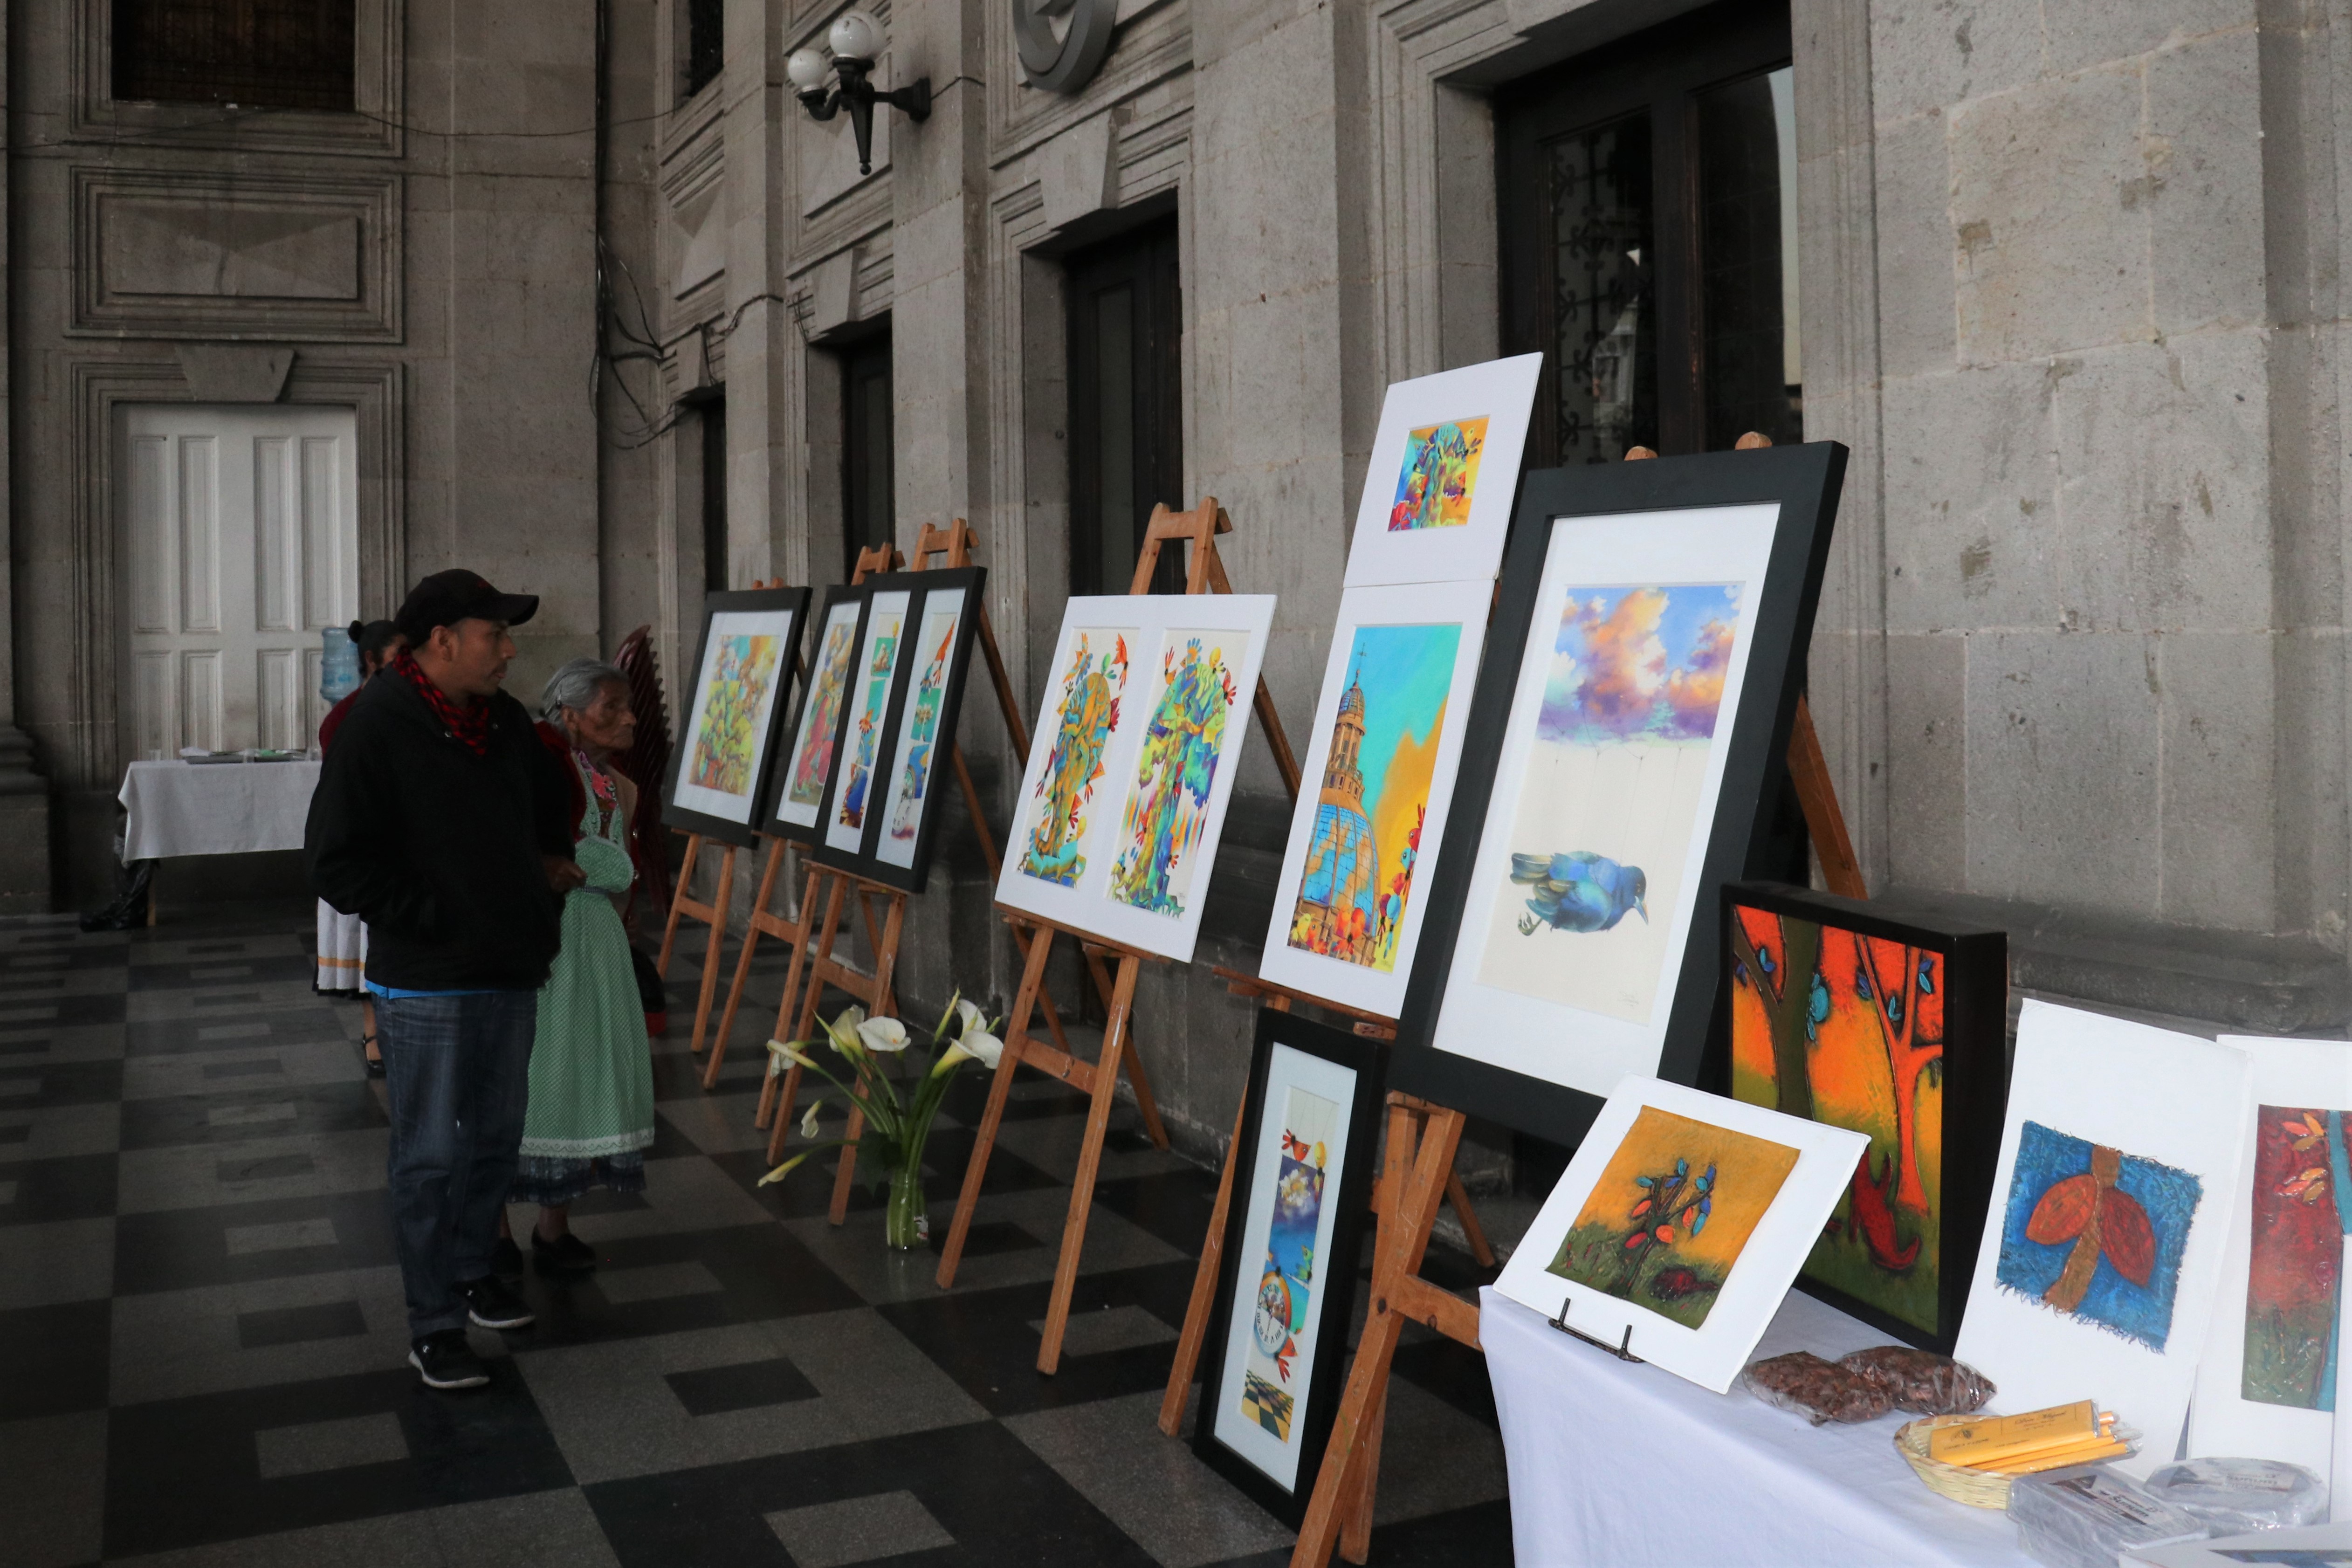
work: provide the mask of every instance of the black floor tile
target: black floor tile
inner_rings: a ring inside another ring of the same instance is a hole
[[[39,1110],[75,1105],[112,1103],[121,1099],[122,1065],[119,1060],[47,1063],[17,1059],[0,1064],[0,1111]]]
[[[305,953],[255,955],[246,951],[246,943],[216,944],[230,951],[200,953],[191,947],[188,963],[131,964],[129,983],[131,991],[196,989],[210,986],[249,988],[258,984],[313,981],[318,972],[315,958]],[[242,968],[243,973],[226,973]]]
[[[665,1380],[690,1415],[700,1416],[816,1398],[819,1391],[791,1362],[779,1358],[761,1362],[667,1374]]]
[[[106,1407],[110,1377],[110,1301],[103,1300],[0,1311],[0,1422]]]
[[[904,1565],[953,1563],[967,1568],[1032,1568],[1044,1563],[1094,1568],[1151,1568],[1153,1560],[1003,1426],[985,1423],[817,1450],[583,1487],[623,1568],[783,1568],[793,1561],[764,1518],[771,1512],[899,1490],[909,1490],[955,1542],[955,1548],[884,1560]]]
[[[486,1389],[446,1395],[425,1390],[407,1368],[292,1384],[118,1407],[109,1416],[105,1554],[110,1558],[570,1486],[572,1479],[523,1380],[509,1359],[491,1361],[492,1384]],[[389,1413],[398,1421],[411,1458],[310,1474],[262,1479],[254,1436],[257,1432]]]
[[[122,1108],[121,1147],[125,1152],[201,1143],[231,1143],[258,1138],[283,1138],[305,1133],[346,1131],[387,1127],[388,1120],[368,1081],[357,1080],[345,1083],[295,1086],[259,1085],[205,1094],[129,1101]]]
[[[1199,1255],[1215,1200],[1218,1179],[1216,1173],[1189,1169],[1140,1178],[1097,1181],[1095,1205],[1108,1210],[1181,1252]]]
[[[780,1226],[761,1225],[698,1232],[620,1238],[598,1244],[598,1272],[573,1279],[551,1279],[532,1269],[520,1289],[539,1316],[534,1328],[519,1331],[515,1344],[540,1348],[757,1321],[859,1306],[863,1300]],[[720,1289],[635,1300],[629,1270],[662,1268],[716,1280]],[[614,1281],[614,1296],[603,1289],[606,1280]]]
[[[115,1223],[115,1293],[128,1295],[385,1266],[396,1263],[394,1236],[386,1195],[381,1190],[122,1215]]]
[[[116,1212],[118,1160],[112,1153],[12,1162],[0,1160],[0,1196],[13,1183],[14,1194],[0,1205],[0,1226],[104,1216]]]
[[[1507,1568],[1515,1561],[1507,1503],[1496,1501],[1374,1528],[1370,1540],[1366,1568],[1463,1568],[1490,1564]],[[1288,1568],[1292,1549],[1285,1548],[1206,1565],[1202,1568]],[[1658,1559],[1662,1563],[1678,1562],[1668,1551]],[[1335,1551],[1333,1563],[1341,1562]]]
[[[125,994],[121,993],[88,994],[49,997],[0,996],[0,1028],[76,1026],[123,1023],[125,1015]]]
[[[961,1256],[968,1258],[982,1258],[1043,1247],[1046,1243],[1020,1226],[1009,1222],[975,1220],[968,1228]],[[930,1244],[933,1253],[943,1253],[948,1226],[942,1223],[931,1235]]]
[[[1045,1317],[1052,1282],[985,1290],[959,1289],[942,1297],[879,1305],[877,1310],[993,1415],[1003,1416],[1164,1388],[1169,1375],[1171,1344],[1156,1343],[1088,1355],[1063,1353],[1057,1373],[1045,1377],[1035,1366],[1040,1337],[1029,1324]],[[1160,1320],[1173,1334],[1182,1326],[1196,1264],[1190,1260],[1138,1268],[1078,1274],[1071,1300],[1072,1317],[1107,1308],[1138,1305]]]
[[[317,1170],[314,1158],[307,1152],[288,1152],[277,1154],[256,1156],[231,1154],[221,1157],[215,1163],[215,1177],[222,1182],[246,1182],[311,1174]]]
[[[362,1336],[368,1331],[362,1312],[354,1300],[239,1313],[237,1320],[239,1343],[245,1349],[258,1349],[328,1339]]]
[[[351,1038],[332,1007],[323,1005],[241,1017],[130,1024],[126,1026],[125,1054],[129,1057],[201,1054],[289,1045],[349,1042]]]

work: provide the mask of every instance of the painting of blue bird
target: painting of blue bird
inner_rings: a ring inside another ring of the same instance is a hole
[[[1517,928],[1525,936],[1543,928],[1579,932],[1602,931],[1615,928],[1628,911],[1640,914],[1646,924],[1647,879],[1643,870],[1588,851],[1570,851],[1549,857],[1513,853],[1511,881],[1533,888],[1535,895],[1525,900],[1530,914],[1520,916]]]

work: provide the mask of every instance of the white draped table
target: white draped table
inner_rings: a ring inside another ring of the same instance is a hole
[[[1542,1316],[1486,1288],[1480,1326],[1507,1451],[1515,1553],[1518,1568],[1687,1568],[1960,1565],[1975,1568],[2032,1568],[2005,1512],[1969,1508],[1929,1492],[1893,1447],[1893,1434],[1908,1416],[1815,1427],[1739,1390],[1720,1396],[1651,1365],[1627,1363],[1551,1328]],[[1830,1359],[1891,1338],[1793,1289],[1756,1352],[1759,1357],[1807,1349]]]
[[[302,847],[310,798],[320,777],[321,764],[314,761],[196,764],[174,760],[131,763],[118,798],[127,811],[123,857],[125,862],[180,856],[243,853]]]

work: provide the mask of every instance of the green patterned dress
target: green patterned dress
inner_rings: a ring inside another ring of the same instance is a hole
[[[566,897],[562,921],[562,946],[548,980],[539,992],[536,1036],[530,1066],[528,1112],[511,1201],[546,1205],[568,1205],[599,1184],[619,1193],[645,1189],[644,1152],[655,1140],[655,1119],[649,1043],[625,931],[611,895],[626,893],[635,876],[625,841],[626,823],[614,782],[574,751],[572,759],[586,796],[574,857],[587,881]]]

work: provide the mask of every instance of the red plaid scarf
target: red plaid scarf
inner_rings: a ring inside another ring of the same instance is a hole
[[[489,704],[478,701],[463,707],[455,702],[425,675],[406,648],[400,649],[390,667],[394,672],[409,681],[425,700],[446,732],[479,758],[487,754]]]

